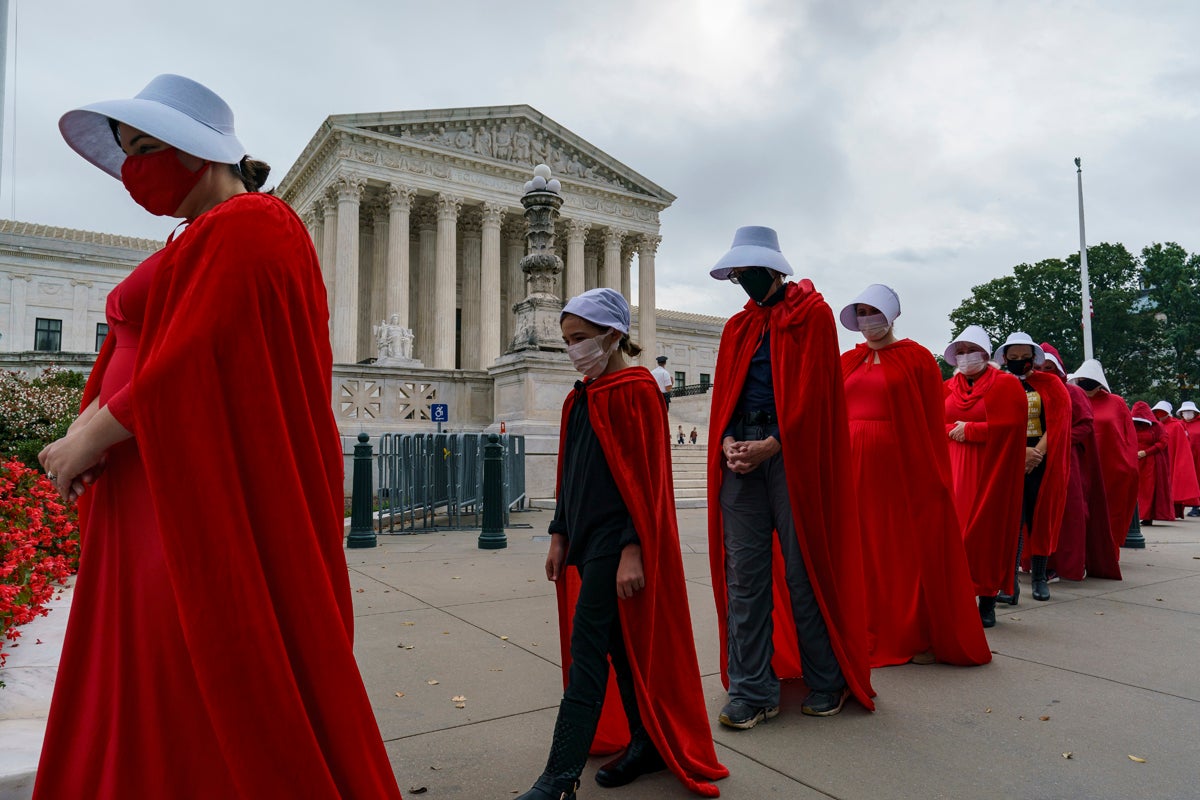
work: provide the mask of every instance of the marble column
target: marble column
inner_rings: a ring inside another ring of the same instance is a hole
[[[520,263],[525,253],[525,221],[521,216],[506,224],[504,234],[507,251],[505,267],[507,271],[507,281],[508,297],[503,316],[504,326],[504,335],[502,341],[502,349],[508,353],[514,335],[516,318],[514,309],[515,305],[526,298],[526,281]]]
[[[408,187],[392,183],[386,189],[384,198],[389,213],[386,264],[385,314],[389,320],[394,314],[397,318],[397,325],[410,329],[409,316],[410,260],[410,213],[415,191]]]
[[[608,228],[604,233],[604,258],[602,270],[600,277],[600,286],[620,290],[621,286],[620,273],[621,249],[624,232],[618,229]]]
[[[432,300],[436,266],[437,238],[437,220],[432,201],[420,205],[417,215],[419,235],[419,256],[418,268],[414,275],[411,297],[411,318],[415,320],[414,335],[414,357],[428,365],[432,365],[433,353],[434,304]]]
[[[365,187],[365,179],[353,176],[338,177],[335,185],[337,193],[337,241],[334,274],[334,304],[332,329],[333,341],[333,359],[335,363],[348,364],[356,363],[360,356],[357,350],[357,340],[359,311],[358,304],[360,224],[359,215],[361,198]]]
[[[662,237],[651,234],[645,234],[638,238],[639,297],[638,305],[639,311],[639,343],[643,349],[642,358],[644,364],[653,367],[657,353],[656,328],[655,267],[655,254]]]
[[[387,274],[387,244],[390,237],[389,222],[390,212],[386,203],[375,201],[371,207],[373,235],[372,244],[372,278],[370,282],[369,307],[369,316],[364,320],[368,346],[366,355],[375,355],[374,338],[372,334],[373,326],[386,321],[387,310],[386,306],[387,296],[386,292]]]
[[[455,369],[456,298],[457,280],[456,270],[457,256],[457,217],[463,201],[461,197],[440,193],[437,197],[437,225],[436,274],[433,295],[434,318],[432,367],[436,369]]]
[[[502,316],[501,293],[501,222],[504,208],[497,204],[485,203],[482,208],[482,226],[480,292],[479,368],[486,370],[502,353],[502,335],[501,322]]]
[[[622,248],[621,261],[621,291],[624,297],[632,303],[632,291],[631,278],[634,249],[631,242]]]
[[[94,337],[90,341],[87,334],[88,302],[92,281],[71,279],[70,284],[72,288],[72,317],[70,329],[63,339],[63,349],[79,352],[90,352],[94,350]]]
[[[460,368],[466,370],[481,370],[481,356],[479,346],[481,335],[481,315],[482,223],[480,211],[476,206],[465,210],[459,224],[462,231],[462,298]]]
[[[332,186],[327,188],[325,197],[322,202],[323,225],[322,247],[319,252],[322,274],[325,285],[329,307],[331,326],[335,297],[335,275],[338,223],[338,209],[336,187]]]
[[[312,240],[314,248],[319,260],[323,249],[324,202],[317,198],[302,217]]]
[[[33,328],[26,319],[27,311],[27,299],[30,287],[33,279],[31,275],[10,273],[10,325],[6,332],[6,339],[5,346],[8,351],[21,351],[33,349],[33,343],[29,338]]]
[[[590,290],[599,286],[599,258],[595,248],[587,248],[585,251],[585,290]]]
[[[577,220],[566,220],[566,226],[567,254],[565,266],[564,287],[562,298],[564,302],[568,299],[583,293],[585,289],[585,241],[591,224]]]

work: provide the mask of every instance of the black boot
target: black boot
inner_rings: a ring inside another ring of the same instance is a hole
[[[979,612],[982,624],[985,629],[994,627],[996,623],[996,617],[995,613],[996,597],[985,597],[981,596],[978,598]]]
[[[1023,547],[1023,533],[1018,537],[1018,544],[1016,558],[1016,565],[1014,569],[1013,586],[1012,594],[1000,593],[995,598],[997,602],[1004,603],[1015,606],[1018,605],[1018,600],[1020,593],[1019,575],[1021,558]]]
[[[575,800],[580,776],[585,765],[598,722],[602,704],[588,704],[565,698],[560,705],[549,756],[545,770],[529,791],[519,796],[516,800]]]
[[[1047,572],[1048,556],[1033,556],[1031,560],[1032,588],[1032,595],[1035,600],[1040,601],[1045,601],[1050,599],[1050,595]]]
[[[603,765],[594,778],[601,787],[610,788],[626,785],[642,775],[664,770],[666,766],[644,727],[639,726],[632,734],[630,744],[620,757]]]

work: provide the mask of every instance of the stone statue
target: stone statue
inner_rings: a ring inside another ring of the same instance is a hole
[[[473,137],[469,126],[458,131],[455,136],[454,146],[463,150],[470,150],[473,145]]]
[[[506,125],[502,125],[496,132],[494,137],[495,151],[495,157],[499,159],[507,161],[512,159],[512,132],[510,126]]]
[[[412,330],[401,326],[398,314],[392,314],[388,319],[372,327],[377,349],[377,358],[376,363],[381,365],[396,364],[407,364],[412,362],[412,348],[414,337]]]
[[[494,155],[492,147],[492,138],[491,134],[486,127],[481,126],[477,128],[474,145],[475,152],[482,156],[493,157]]]
[[[531,140],[530,136],[525,129],[524,124],[520,124],[514,136],[513,142],[514,146],[514,159],[521,163],[531,163]]]

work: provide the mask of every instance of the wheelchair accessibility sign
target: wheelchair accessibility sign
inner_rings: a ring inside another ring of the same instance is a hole
[[[437,423],[444,423],[448,422],[448,404],[440,403],[435,403],[430,405],[431,420]]]

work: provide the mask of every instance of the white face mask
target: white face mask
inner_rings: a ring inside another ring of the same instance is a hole
[[[885,315],[881,314],[875,314],[858,318],[859,330],[868,341],[878,341],[886,337],[891,327]]]
[[[578,342],[567,347],[567,353],[576,369],[586,377],[594,379],[603,374],[611,354],[619,343],[619,338],[616,338],[605,348],[599,342],[614,331],[610,330],[598,336]]]
[[[965,375],[972,376],[981,372],[986,366],[988,360],[986,354],[979,352],[970,352],[956,356],[956,363],[960,371]]]
[[[1182,418],[1187,421],[1190,421],[1196,417],[1196,412],[1195,412],[1189,410],[1181,412]]]

